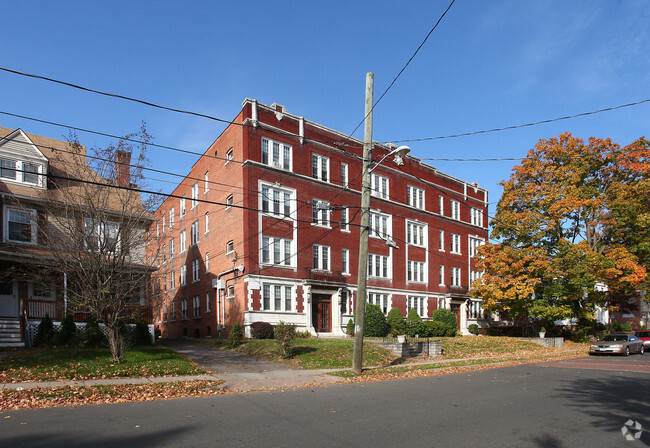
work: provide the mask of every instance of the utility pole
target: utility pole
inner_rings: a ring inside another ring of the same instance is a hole
[[[361,212],[358,271],[357,292],[355,316],[355,328],[352,369],[357,373],[361,373],[363,361],[364,324],[366,302],[367,268],[368,258],[369,234],[370,198],[370,167],[372,154],[373,102],[374,74],[370,71],[366,76],[365,115],[362,179]]]

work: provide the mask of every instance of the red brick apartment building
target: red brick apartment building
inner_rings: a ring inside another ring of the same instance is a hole
[[[148,256],[159,269],[153,287],[154,321],[164,336],[223,337],[234,322],[241,322],[249,334],[251,324],[257,321],[295,323],[300,330],[318,334],[343,335],[355,308],[360,221],[362,142],[288,112],[279,104],[269,106],[247,98],[238,116],[196,162],[190,172],[154,214],[158,222],[151,228],[157,237],[148,249]],[[470,282],[480,276],[472,259],[475,249],[487,240],[487,191],[475,184],[454,178],[409,155],[400,167],[389,158],[373,168],[367,302],[379,305],[385,313],[397,306],[405,316],[410,308],[416,308],[423,319],[440,307],[455,310],[461,332],[473,322],[483,326],[481,302],[468,296]],[[397,146],[374,143],[373,157],[376,161]]]

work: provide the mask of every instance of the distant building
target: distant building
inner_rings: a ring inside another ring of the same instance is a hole
[[[191,171],[154,214],[156,222],[147,255],[158,270],[154,283],[154,320],[164,336],[184,336],[199,337],[225,335],[234,322],[241,322],[248,332],[254,321],[295,323],[299,330],[319,334],[342,335],[355,310],[359,237],[362,141],[292,114],[279,104],[266,105],[246,98],[240,113],[192,167]],[[454,178],[409,155],[399,167],[390,157],[372,170],[371,227],[368,262],[368,302],[379,305],[385,313],[397,306],[405,316],[412,307],[426,320],[438,308],[452,309],[458,317],[458,329],[465,332],[472,322],[485,326],[480,300],[468,296],[471,281],[480,277],[473,260],[474,251],[488,239],[487,220],[488,192],[476,184]],[[397,146],[374,143],[373,159],[379,159]]]

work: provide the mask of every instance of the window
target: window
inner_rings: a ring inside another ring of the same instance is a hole
[[[228,253],[232,253],[234,250],[234,244],[233,240],[231,240],[227,242],[226,247],[226,252]]]
[[[341,309],[341,314],[352,314],[352,310],[350,296],[351,298],[350,292],[346,289],[341,289],[339,295],[340,293]]]
[[[187,315],[187,299],[183,298],[181,301],[181,318],[185,320],[188,316]]]
[[[207,193],[209,190],[209,173],[207,170],[204,175],[204,193]]]
[[[23,182],[35,185],[40,185],[40,178],[39,174],[41,170],[41,165],[25,162],[22,163],[23,177]]]
[[[205,257],[205,272],[208,273],[210,272],[210,256],[209,252],[206,252]]]
[[[474,270],[470,271],[470,286],[474,281],[479,280],[482,276],[482,272],[480,271],[479,271]]]
[[[266,311],[289,312],[293,311],[292,298],[292,287],[290,286],[264,283],[262,287],[262,309]]]
[[[114,253],[119,247],[119,224],[114,222],[99,222],[88,218],[84,220],[85,234],[85,240],[86,248],[93,250],[97,250],[101,252],[107,252]],[[9,230],[11,231],[11,226]]]
[[[289,217],[291,212],[291,202],[292,194],[287,191],[282,190],[268,186],[263,186],[262,188],[260,200],[261,202],[260,207],[263,213],[271,214],[277,216]]]
[[[163,292],[167,293],[167,274],[163,274],[163,282],[162,280],[163,286]]]
[[[460,245],[461,239],[460,235],[451,233],[451,253],[456,254],[461,254],[461,247]]]
[[[174,239],[170,239],[169,244],[169,255],[170,261],[174,258],[175,254],[175,250]]]
[[[170,273],[170,290],[174,290],[175,288],[175,272],[173,269]]]
[[[318,270],[330,271],[329,256],[329,246],[313,245],[313,268]]]
[[[0,178],[33,185],[38,186],[43,186],[43,181],[42,177],[43,168],[41,164],[22,161],[18,161],[5,158],[0,158]]]
[[[37,214],[36,210],[23,210],[11,207],[6,207],[6,221],[5,225],[6,231],[5,240],[7,241],[23,243],[37,243],[37,229],[36,222]]]
[[[452,267],[451,270],[451,282],[452,286],[460,287],[461,285],[461,269],[457,267]]]
[[[0,161],[0,178],[12,180],[16,180],[16,168],[17,162],[9,159],[1,158]]]
[[[225,163],[226,165],[233,160],[234,154],[233,148],[231,148],[227,151],[226,155],[226,159]]]
[[[162,221],[162,232],[164,235],[165,231],[165,217],[163,214]]]
[[[389,185],[388,178],[379,174],[371,173],[371,195],[377,197],[384,199],[389,199]]]
[[[174,227],[175,211],[174,207],[171,207],[169,213],[169,229],[171,229]]]
[[[348,274],[350,273],[349,268],[350,268],[349,261],[349,250],[347,249],[342,249],[342,258],[341,256],[342,264],[342,273],[344,274]]]
[[[441,230],[439,232],[439,251],[445,251],[444,246],[444,232],[445,231]]]
[[[445,269],[443,265],[442,264],[439,268],[439,284],[440,286],[444,286],[445,284]]]
[[[166,261],[166,245],[163,245],[162,248],[162,259],[163,265]],[[171,256],[170,257],[171,259]]]
[[[191,228],[191,245],[195,245],[198,243],[199,239],[199,221],[197,220],[192,223]]]
[[[483,310],[480,302],[478,301],[470,301],[469,304],[469,311],[468,309],[469,315],[469,319],[481,319],[483,316]]]
[[[388,278],[390,277],[389,267],[388,260],[388,256],[373,254],[369,254],[368,259],[368,275],[373,277]]]
[[[451,218],[455,220],[460,220],[460,204],[458,201],[452,200],[450,201],[451,211]]]
[[[470,222],[471,224],[476,226],[483,227],[483,215],[482,210],[477,208],[471,207],[470,210]]]
[[[407,244],[425,247],[425,235],[426,225],[419,223],[407,221],[406,225],[407,237]]]
[[[184,196],[179,199],[180,202],[179,205],[180,210],[179,215],[181,219],[185,216],[186,212],[186,200],[185,196]]]
[[[206,212],[205,217],[205,233],[207,234],[209,231],[209,212]]]
[[[330,210],[328,202],[316,199],[312,199],[312,220],[313,224],[323,226],[329,227],[329,214]]]
[[[371,232],[369,236],[383,239],[387,239],[391,237],[391,223],[388,215],[382,215],[375,213],[371,213],[369,219]]]
[[[191,209],[195,208],[198,204],[199,188],[199,183],[198,181],[192,186],[191,193]]]
[[[342,231],[349,231],[349,208],[346,206],[342,206],[341,209],[341,222],[340,226]]]
[[[206,302],[205,311],[206,313],[210,313],[211,312],[210,303],[210,294],[208,291],[205,296],[205,304]]]
[[[484,241],[483,240],[479,238],[469,237],[469,254],[472,258],[473,257],[475,256],[477,252],[476,253],[477,248],[483,245]]]
[[[200,271],[199,273],[200,265],[200,259],[196,259],[192,261],[192,282],[194,283],[199,281],[200,279]]]
[[[439,213],[442,217],[444,214],[444,198],[443,196],[439,196]]]
[[[228,196],[226,200],[226,209],[227,209],[231,208],[234,202],[234,199],[232,194]]]
[[[229,299],[234,299],[235,297],[235,289],[233,285],[229,285],[227,288],[226,293],[226,297]]]
[[[197,296],[193,296],[193,317],[195,318],[199,318],[200,316],[200,296],[196,295]]]
[[[184,264],[183,264],[180,269],[180,282],[179,282],[181,287],[186,286],[187,282],[187,266]]]
[[[318,154],[312,154],[312,176],[313,178],[328,182],[329,180],[329,158]]]
[[[172,302],[170,306],[170,320],[172,321],[176,321],[175,302]]]
[[[266,138],[262,138],[262,163],[266,165],[285,170],[291,170],[292,156],[291,157],[292,150],[291,146],[275,141]]]
[[[390,299],[388,294],[372,293],[368,293],[368,297],[367,302],[375,305],[379,306],[384,314],[386,314],[390,308]]]
[[[160,237],[160,222],[156,222],[156,236],[157,238]]]
[[[407,265],[407,281],[416,282],[426,282],[425,267],[426,263],[424,262],[408,260]]]
[[[341,185],[343,186],[347,186],[349,181],[349,173],[348,164],[343,162],[341,164]]]
[[[418,314],[421,318],[427,318],[427,302],[426,297],[412,296],[408,296],[407,299],[407,316],[409,311],[415,308]]]
[[[262,236],[262,263],[267,263],[290,266],[291,264],[291,240],[274,237]]]
[[[184,230],[183,229],[180,233],[180,253],[182,253],[186,251],[186,231]]]
[[[424,190],[419,188],[414,187],[409,185],[407,188],[407,201],[409,205],[415,207],[419,209],[425,209],[424,196]]]

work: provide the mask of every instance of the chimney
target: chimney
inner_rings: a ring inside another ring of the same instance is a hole
[[[131,153],[126,151],[121,150],[117,150],[115,154],[115,168],[116,178],[117,184],[121,187],[129,187],[131,182],[130,181],[130,166]]]

